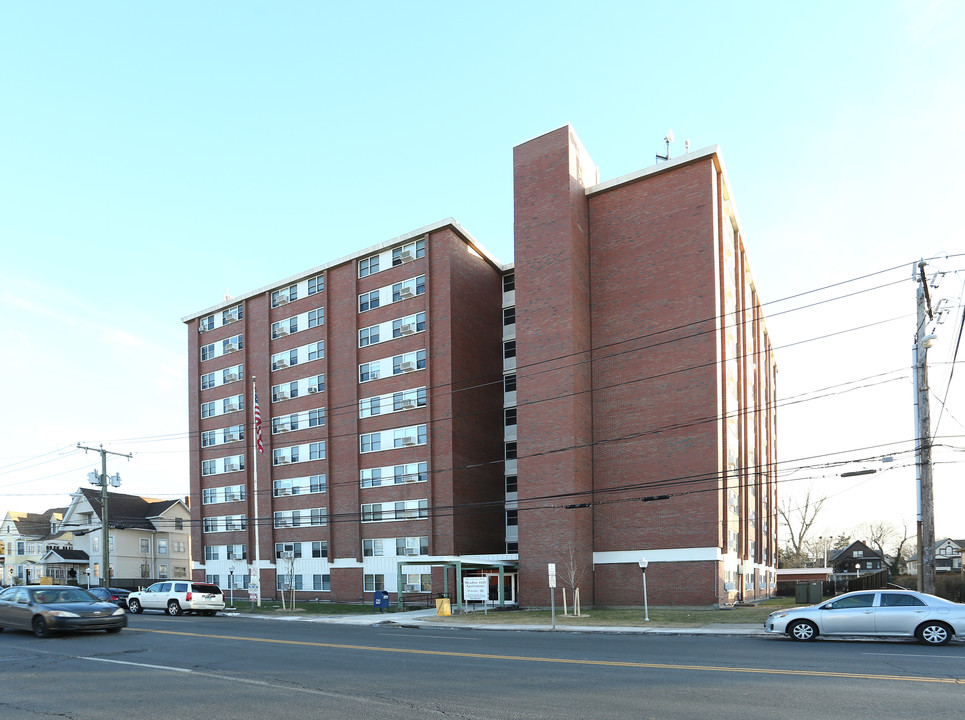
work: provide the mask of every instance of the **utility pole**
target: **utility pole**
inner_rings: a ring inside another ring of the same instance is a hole
[[[927,320],[934,319],[925,271],[925,261],[919,261],[914,276],[918,283],[917,296],[917,325],[913,355],[915,390],[916,471],[917,481],[917,506],[918,591],[934,595],[935,587],[935,556],[934,501],[932,477],[931,430],[927,365],[927,350],[935,343],[935,336],[925,333]]]
[[[101,510],[102,532],[102,558],[101,585],[106,588],[110,586],[110,563],[109,540],[108,483],[112,484],[117,488],[120,484],[120,478],[119,473],[112,478],[107,475],[107,454],[117,455],[130,459],[133,455],[107,451],[101,446],[97,448],[86,447],[78,443],[77,447],[86,451],[90,450],[100,453],[102,469],[100,475],[95,471],[88,475],[93,477],[90,484],[101,485]]]

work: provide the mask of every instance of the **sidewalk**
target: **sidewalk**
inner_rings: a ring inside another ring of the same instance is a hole
[[[463,622],[449,622],[433,620],[436,616],[435,608],[415,611],[353,615],[315,615],[305,616],[289,615],[283,616],[264,614],[255,615],[224,612],[223,615],[287,621],[358,625],[378,625],[443,629],[465,629],[499,631],[522,631],[553,632],[552,625],[533,625],[521,623],[502,623],[498,624]],[[562,625],[558,623],[554,632],[564,632],[630,634],[747,636],[765,635],[762,624],[756,623],[715,623],[704,626],[692,627],[630,626],[594,626]]]

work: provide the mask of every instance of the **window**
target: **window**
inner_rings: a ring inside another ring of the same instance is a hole
[[[272,418],[272,434],[284,433],[298,429],[298,414],[293,414],[289,415]]]
[[[425,350],[420,350],[415,352],[407,353],[393,357],[393,374],[396,375],[417,370],[424,369],[426,365],[426,357]]]
[[[290,553],[290,557],[298,559],[302,557],[302,543],[275,543],[275,557],[280,559],[285,557],[284,553]]]
[[[215,386],[215,373],[208,373],[201,376],[201,388],[202,390],[211,388]]]
[[[237,351],[243,348],[243,338],[240,334],[226,339],[222,341],[222,354],[226,354]]]
[[[272,356],[272,370],[278,370],[293,366],[298,364],[298,348],[276,354]]]
[[[139,538],[139,553],[145,554],[150,552],[150,538]],[[204,549],[207,551],[207,547]]]
[[[298,330],[297,316],[276,322],[272,324],[272,338],[275,339],[282,337],[284,337],[297,332]]]
[[[320,275],[309,279],[308,284],[308,294],[309,296],[320,293],[324,291],[324,276]]]
[[[392,302],[399,302],[408,298],[424,294],[425,292],[425,274],[420,276],[392,285]]]
[[[431,592],[431,575],[427,573],[423,574],[406,574],[404,592]]]
[[[225,556],[230,560],[248,560],[248,545],[225,545]]]
[[[518,492],[518,481],[516,475],[510,475],[506,476],[505,483],[507,493],[514,493]]]
[[[361,509],[361,516],[362,522],[373,522],[414,519],[424,519],[428,517],[427,500],[423,500],[362,504]]]
[[[201,362],[211,359],[215,356],[215,347],[213,343],[212,344],[208,344],[201,347]]]
[[[503,282],[503,292],[514,291],[515,287],[515,273],[509,273],[504,275],[502,280]]]
[[[164,555],[168,554],[168,543],[167,539],[158,538],[156,543],[157,547],[157,553],[160,555]]]
[[[514,510],[506,510],[506,526],[518,526],[518,510],[512,509]]]
[[[206,332],[212,330],[214,327],[214,315],[209,315],[205,317],[200,319],[199,324],[199,328],[200,332]]]
[[[360,452],[364,453],[377,451],[381,449],[381,433],[378,432],[374,433],[362,434],[360,437]]]
[[[425,256],[425,239],[423,238],[414,243],[410,243],[392,250],[392,267],[397,266]]]
[[[297,285],[293,285],[288,288],[279,290],[272,293],[271,305],[273,308],[295,301],[298,297],[297,293],[298,289]]]
[[[517,425],[517,408],[506,408],[504,411],[504,425],[508,427]]]
[[[324,374],[321,374],[309,379],[309,383],[308,392],[311,393],[323,392],[325,388],[325,378]]]
[[[358,264],[358,274],[359,278],[365,277],[375,273],[379,272],[379,255],[375,255],[370,257],[360,260]]]
[[[359,312],[364,312],[373,309],[378,308],[380,303],[380,290],[376,290],[359,295]]]
[[[359,347],[365,347],[379,342],[379,336],[380,326],[377,325],[359,330]]]
[[[365,382],[377,379],[380,377],[380,361],[369,362],[359,365],[359,382]]]
[[[277,497],[325,492],[327,488],[326,474],[308,476],[273,481],[273,495]]]
[[[381,404],[382,398],[379,396],[369,398],[360,399],[360,418],[362,418],[379,415],[381,411]]]
[[[223,401],[223,405],[222,412],[225,413],[236,412],[244,408],[244,395],[239,395],[226,398]]]
[[[318,341],[318,342],[307,345],[308,351],[308,361],[313,361],[319,359],[324,358],[325,354],[325,345],[324,341]]]
[[[302,575],[295,575],[279,574],[276,575],[276,590],[280,591],[285,590],[303,590],[303,584]]]
[[[202,463],[202,476],[212,475],[217,473],[217,460],[204,460]]]
[[[313,574],[313,590],[320,591],[331,591],[330,582],[330,574]]]
[[[314,460],[325,459],[326,455],[326,445],[324,441],[311,443],[309,446],[309,459]]]
[[[239,304],[231,308],[222,311],[222,324],[226,324],[240,320],[243,318],[243,305]]]
[[[278,511],[273,513],[274,528],[292,527],[313,526],[323,526],[327,524],[327,509],[323,508],[316,508],[307,510]]]
[[[392,397],[393,407],[393,411],[402,411],[425,406],[427,401],[426,396],[426,388],[422,387],[417,389],[394,393]]]
[[[299,393],[298,389],[299,385],[297,381],[279,384],[272,387],[272,402],[276,402],[290,399],[298,397]]]
[[[415,332],[421,332],[425,330],[425,312],[421,312],[417,314],[394,320],[392,324],[392,337],[396,339]]]
[[[428,555],[428,537],[409,537],[397,538],[395,551],[397,555],[401,556],[412,555]]]
[[[167,579],[169,576],[168,565],[164,564],[160,564],[156,567],[158,567],[158,579]]]
[[[178,554],[182,554],[186,552],[186,543],[182,541],[172,541],[172,548],[173,552]]]
[[[204,548],[204,556],[206,561],[219,560],[220,558],[220,546],[209,546],[205,545]],[[146,550],[142,550],[142,552],[149,552]]]
[[[516,323],[515,314],[515,307],[509,307],[503,309],[503,325],[506,326],[512,325]]]
[[[206,431],[201,433],[201,447],[207,447],[216,444],[216,431]]]
[[[328,541],[312,541],[312,558],[328,558]]]
[[[517,442],[510,442],[505,444],[505,460],[512,460],[517,459]]]
[[[508,359],[516,357],[516,341],[508,341],[503,344],[503,351],[504,359]]]
[[[237,366],[226,368],[222,371],[222,384],[226,384],[237,381],[243,376],[243,365],[237,365]]]
[[[517,378],[516,374],[504,375],[504,392],[516,392],[517,384]]]
[[[308,328],[315,328],[324,325],[324,308],[319,308],[308,313]]]
[[[863,551],[861,550],[854,550],[853,553],[853,557],[863,557]]]
[[[393,447],[397,448],[406,447],[414,445],[424,445],[427,441],[427,425],[419,425],[415,427],[400,428],[393,430]]]
[[[383,574],[364,574],[364,592],[380,592],[385,589],[384,576]]]
[[[208,533],[242,530],[246,529],[246,515],[230,515],[228,516],[215,516],[203,518],[202,522],[203,532]]]
[[[317,408],[309,411],[309,427],[317,427],[325,425],[325,408]]]
[[[363,539],[362,544],[363,556],[368,557],[379,557],[384,555],[384,543],[382,539]]]

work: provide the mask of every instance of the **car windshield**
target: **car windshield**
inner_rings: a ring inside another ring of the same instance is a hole
[[[66,589],[39,589],[31,591],[31,595],[34,602],[42,604],[61,603],[89,603],[96,600],[84,590],[77,588],[68,588]]]

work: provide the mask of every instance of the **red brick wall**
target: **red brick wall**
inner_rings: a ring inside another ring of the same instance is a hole
[[[592,485],[592,423],[589,356],[590,342],[588,221],[585,190],[570,173],[570,157],[575,151],[570,127],[564,127],[517,147],[514,152],[518,437],[520,584],[520,604],[546,605],[548,562],[559,563],[571,547],[579,565],[589,567],[592,562],[592,516],[589,510],[560,510],[559,504],[587,502]],[[581,589],[584,604],[593,605],[592,583]]]

